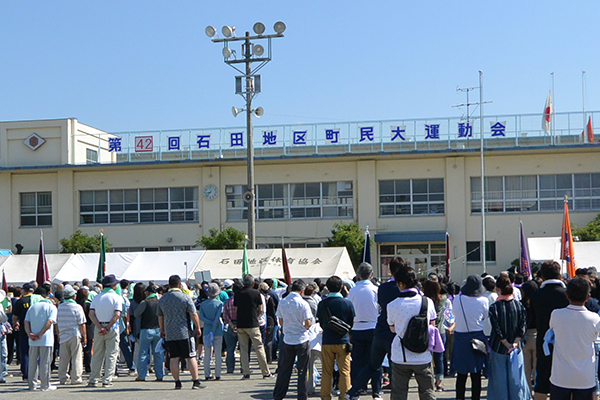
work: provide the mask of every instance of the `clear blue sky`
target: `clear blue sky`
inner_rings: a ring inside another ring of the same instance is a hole
[[[483,71],[484,99],[494,103],[485,106],[485,114],[541,113],[555,72],[555,103],[557,111],[582,111],[582,70],[586,71],[586,110],[600,110],[600,23],[600,3],[589,1],[357,1],[226,1],[187,0],[165,1],[137,0],[117,1],[1,1],[0,6],[0,121],[71,117],[109,132],[164,129],[244,126],[244,117],[232,118],[231,106],[243,107],[243,99],[234,93],[234,76],[238,73],[222,62],[221,45],[212,43],[203,33],[206,26],[234,25],[240,36],[258,20],[266,24],[268,34],[277,20],[286,22],[285,38],[273,40],[273,59],[262,71],[263,90],[254,103],[265,108],[265,115],[256,125],[459,116],[461,111],[451,106],[467,101],[464,94],[456,94],[456,87],[478,86],[478,69]]]

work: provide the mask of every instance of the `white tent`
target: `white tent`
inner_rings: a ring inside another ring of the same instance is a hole
[[[0,256],[0,268],[3,269],[8,283],[19,285],[36,279],[38,258],[38,254],[29,254],[25,255],[20,255]],[[51,280],[74,256],[73,254],[47,254],[46,257]]]
[[[335,274],[345,280],[351,279],[356,275],[346,248],[295,248],[285,249],[292,279],[301,278],[327,278]],[[212,278],[223,279],[241,277],[242,269],[243,250],[214,250],[206,252],[205,256],[201,259],[195,271],[210,270]],[[250,273],[256,277],[267,278],[283,278],[282,257],[282,249],[259,249],[257,250],[248,250],[248,256]]]
[[[552,260],[560,262],[560,250],[561,248],[560,237],[552,237],[548,238],[528,238],[528,244],[531,261],[539,261]],[[600,242],[574,242],[575,261],[578,267],[588,267],[593,266],[600,267],[600,260],[598,256],[600,253]]]
[[[132,281],[141,281],[146,282],[153,279],[156,283],[167,283],[170,276],[176,274],[183,278],[190,276],[206,252],[207,251],[173,251],[169,252],[145,252],[137,253],[136,257],[123,274],[118,277]]]
[[[243,250],[211,250],[201,251],[106,253],[106,274],[114,274],[117,278],[146,282],[153,279],[156,283],[166,283],[171,275],[177,274],[182,277],[193,278],[195,272],[210,271],[211,277],[221,279],[241,277]],[[285,249],[292,278],[326,278],[333,275],[338,275],[344,280],[353,278],[355,274],[351,261],[345,248],[305,248],[301,249]],[[95,281],[100,253],[87,253],[85,254],[46,254],[51,279],[55,283],[80,281],[85,278]],[[281,249],[264,249],[260,250],[248,250],[250,273],[257,277],[268,278],[283,278],[282,255]],[[11,284],[21,284],[35,279],[38,255],[22,255],[0,256],[0,268],[5,270],[7,281]]]
[[[51,275],[53,282],[57,283],[66,281],[71,282],[80,281],[85,278],[95,281],[97,276],[99,261],[99,253],[86,253],[84,254],[75,254],[69,263],[65,264],[61,270],[55,275]],[[135,258],[138,253],[106,253],[106,274],[114,274],[117,278],[121,277]]]

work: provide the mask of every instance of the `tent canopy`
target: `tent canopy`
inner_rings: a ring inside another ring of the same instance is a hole
[[[243,250],[210,250],[204,251],[106,253],[106,274],[113,274],[118,278],[136,282],[153,280],[158,284],[168,283],[168,277],[175,274],[193,279],[195,271],[210,271],[212,278],[223,279],[241,277]],[[333,275],[338,275],[344,280],[353,278],[355,273],[346,248],[310,248],[306,249],[285,249],[292,278],[326,278]],[[85,254],[47,254],[46,258],[49,266],[50,279],[55,283],[80,281],[86,278],[95,281],[99,260],[99,253],[87,253]],[[4,270],[8,283],[20,285],[35,279],[37,267],[38,255],[21,255],[0,256],[0,267]],[[248,250],[250,273],[256,277],[283,278],[282,259],[282,249],[263,249],[261,250]]]
[[[528,238],[528,244],[531,261],[540,261],[553,260],[561,263],[560,254],[561,244],[560,237],[552,237],[548,238]],[[577,266],[585,268],[593,266],[600,267],[600,263],[598,259],[598,254],[600,254],[600,242],[574,242],[575,259]]]
[[[0,256],[0,268],[3,268],[8,284],[22,285],[22,284],[36,279],[38,256],[37,254],[29,254],[27,255],[20,255]],[[74,255],[72,254],[47,254],[46,259],[48,264],[49,274],[51,279],[65,266]]]
[[[303,278],[327,278],[335,274],[345,280],[355,277],[355,272],[345,247],[336,248],[295,248],[285,249],[292,279]],[[209,270],[212,278],[222,279],[241,278],[243,250],[213,250],[207,252],[198,265],[196,271]],[[248,257],[250,273],[255,277],[266,278],[276,278],[283,279],[282,256],[282,249],[259,249],[255,250],[248,250]]]

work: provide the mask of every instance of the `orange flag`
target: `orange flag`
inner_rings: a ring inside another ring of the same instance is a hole
[[[590,116],[585,130],[587,138],[588,143],[593,143],[595,142],[594,137],[593,129],[592,125],[591,116]]]
[[[564,205],[564,210],[562,227],[561,242],[561,259],[566,261],[567,272],[571,278],[575,277],[575,272],[577,268],[576,264],[574,251],[573,240],[570,223],[568,205],[568,201],[567,196],[565,196]]]

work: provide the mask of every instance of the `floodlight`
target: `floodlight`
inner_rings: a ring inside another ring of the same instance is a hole
[[[255,116],[259,118],[264,114],[264,109],[261,107],[259,107],[254,110],[254,112]]]
[[[222,53],[225,59],[227,59],[231,57],[234,51],[227,47],[224,47],[222,51]]]
[[[279,21],[275,23],[274,28],[274,29],[277,34],[281,34],[286,30],[286,26],[284,22],[280,21]]]
[[[243,109],[237,109],[234,105],[232,108],[232,113],[234,117],[238,117],[236,116],[245,110]]]
[[[212,26],[208,26],[205,28],[205,32],[208,37],[213,38],[216,33],[216,29]]]
[[[263,34],[265,30],[265,26],[263,23],[259,22],[258,22],[254,24],[253,28],[254,32],[258,35],[262,35]]]
[[[224,36],[228,38],[232,36],[233,35],[235,31],[235,27],[223,26],[222,28],[222,32]]]
[[[260,56],[264,54],[264,48],[262,45],[258,44],[257,44],[253,46],[253,54],[257,56]]]

